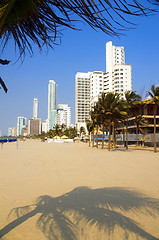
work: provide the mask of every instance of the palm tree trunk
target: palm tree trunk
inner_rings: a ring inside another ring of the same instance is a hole
[[[156,142],[156,103],[154,106],[154,153],[158,152],[157,151]]]
[[[114,149],[116,146],[116,142],[115,129],[114,122],[113,125],[113,143]]]
[[[136,126],[136,133],[137,145],[138,147],[138,126]]]
[[[109,129],[108,142],[108,151],[110,151],[111,137],[110,139],[111,129],[111,121],[109,124]]]
[[[89,133],[89,146],[90,148],[91,137],[91,133]]]
[[[97,124],[96,137],[96,148],[98,148],[98,124]]]
[[[128,149],[128,118],[126,121],[126,149]]]
[[[103,128],[102,131],[103,129],[102,134],[103,132],[102,137],[102,150],[104,147],[104,122],[103,124]]]
[[[123,125],[123,144],[125,148],[125,125]]]
[[[94,127],[93,129],[93,134],[92,132],[93,137],[92,135],[93,140],[92,143],[92,147],[94,147]]]

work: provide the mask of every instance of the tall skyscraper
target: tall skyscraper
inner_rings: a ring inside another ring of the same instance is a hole
[[[23,117],[18,117],[17,124],[17,136],[23,135],[22,134],[22,128],[27,125],[27,119]]]
[[[120,94],[122,99],[123,97],[124,99],[124,93],[129,90],[132,91],[132,74],[131,65],[129,65],[125,64],[125,54],[124,47],[114,46],[113,46],[111,41],[110,41],[106,43],[106,77],[104,81],[104,92],[106,93],[111,92],[115,92]]]
[[[86,130],[86,120],[90,119],[90,78],[91,72],[86,73],[78,72],[75,77],[75,119],[77,130],[79,131],[81,127],[84,127]]]
[[[67,105],[69,104],[58,104],[58,107],[56,117],[56,124],[63,125],[61,124],[65,124],[67,128],[68,127],[71,126],[71,108]]]
[[[33,118],[36,119],[38,118],[38,98],[34,98],[33,107]]]
[[[53,128],[55,124],[56,109],[57,99],[57,84],[54,80],[50,80],[49,82],[48,89],[48,130],[53,129]]]

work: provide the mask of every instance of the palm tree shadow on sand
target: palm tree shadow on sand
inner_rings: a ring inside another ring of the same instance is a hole
[[[107,236],[113,233],[116,227],[122,229],[124,234],[123,239],[131,239],[132,233],[138,239],[139,236],[144,239],[151,240],[155,240],[159,239],[145,231],[139,224],[132,219],[123,214],[132,211],[135,213],[139,212],[151,216],[159,215],[159,200],[147,197],[144,195],[131,189],[123,188],[111,188],[91,189],[87,187],[79,187],[65,194],[55,198],[46,195],[38,197],[35,204],[12,209],[8,216],[15,215],[16,219],[0,230],[0,237],[2,237],[16,227],[37,214],[41,214],[37,221],[37,226],[49,240],[56,240],[60,239],[67,240],[78,240],[78,232],[79,222],[84,221],[88,226],[96,225],[99,231],[104,229]]]

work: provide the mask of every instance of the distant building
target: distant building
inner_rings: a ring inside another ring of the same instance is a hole
[[[24,126],[22,129],[22,134],[23,136],[27,136],[28,134],[28,126]]]
[[[48,130],[53,129],[53,128],[55,124],[56,109],[57,101],[57,84],[54,80],[50,80],[49,82],[48,89]]]
[[[41,122],[41,128],[42,130],[40,131],[47,133],[48,131],[48,119],[43,122]]]
[[[61,124],[65,124],[67,128],[68,127],[71,125],[71,108],[67,105],[69,104],[58,104],[58,107],[56,117],[56,124],[63,125]]]
[[[8,136],[12,136],[12,128],[8,128]]]
[[[106,43],[106,77],[104,80],[104,92],[106,93],[110,92],[119,93],[121,97],[121,98],[125,98],[125,97],[124,93],[129,90],[130,91],[132,91],[132,70],[131,65],[126,65],[125,62],[125,54],[124,47],[114,46],[113,46],[111,41],[110,41]]]
[[[17,136],[23,135],[22,134],[22,128],[27,125],[27,119],[23,117],[18,117],[17,124]]]
[[[12,136],[17,136],[17,127],[13,127],[12,130]]]
[[[90,119],[90,75],[93,73],[91,72],[86,73],[78,72],[75,77],[75,119],[77,130],[79,131],[81,127],[84,127],[86,130],[86,120]]]
[[[41,134],[41,119],[37,119],[39,118],[35,119],[29,119],[28,122],[28,134],[31,135],[37,135]]]
[[[34,98],[33,107],[33,118],[36,118],[34,119],[38,118],[38,98]]]

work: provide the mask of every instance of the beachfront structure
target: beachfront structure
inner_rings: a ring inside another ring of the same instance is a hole
[[[61,124],[65,124],[67,126],[65,127],[70,127],[71,123],[71,109],[68,104],[58,104],[58,107],[56,115],[56,124],[63,125]]]
[[[56,109],[57,99],[57,84],[54,80],[50,80],[49,82],[48,89],[48,130],[53,129],[53,128],[55,124]]]
[[[106,93],[110,92],[119,93],[122,99],[123,98],[124,100],[125,96],[124,93],[127,91],[132,91],[132,69],[131,65],[129,65],[125,64],[125,54],[124,47],[114,46],[113,46],[111,41],[110,41],[106,43],[106,76],[104,79],[104,92]]]
[[[147,101],[145,101],[142,103],[134,105],[132,109],[130,109],[130,116],[129,116],[127,125],[128,125],[127,129],[129,134],[128,136],[128,140],[131,140],[129,139],[129,135],[131,136],[136,136],[137,126],[136,127],[136,122],[139,116],[143,119],[142,120],[138,128],[138,133],[142,134],[142,138],[144,135],[146,145],[148,145],[153,146],[154,140],[154,104]],[[157,144],[159,147],[159,106],[157,106],[156,117],[156,136]],[[126,131],[126,127],[121,125],[122,126],[117,128],[117,133],[122,135],[123,131]]]
[[[41,134],[41,119],[35,118],[37,119],[29,119],[28,122],[28,134],[31,135],[37,135]]]
[[[33,118],[36,118],[34,119],[38,118],[38,98],[34,98],[33,105]]]
[[[27,119],[24,117],[18,117],[17,124],[17,136],[23,135],[22,134],[22,128],[27,125]]]
[[[85,73],[81,72],[77,72],[76,76],[75,77],[75,119],[77,130],[79,131],[81,127],[84,127],[86,130],[86,120],[90,119],[90,74],[91,76],[92,72]]]
[[[98,99],[102,93],[103,91],[104,93],[104,80],[106,77],[106,73],[101,71],[94,71],[94,72],[90,74],[90,107],[93,107],[98,100]]]

